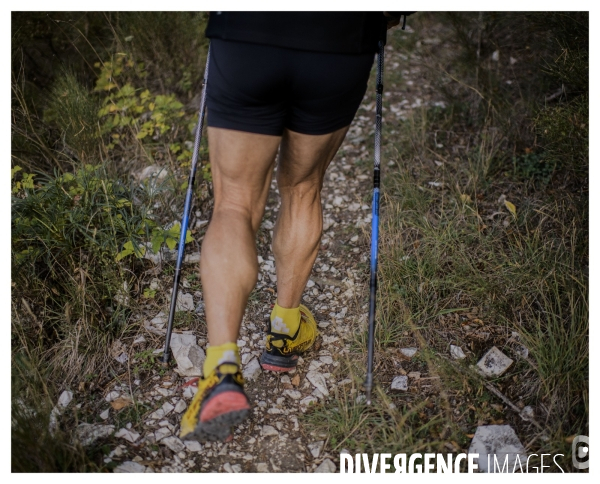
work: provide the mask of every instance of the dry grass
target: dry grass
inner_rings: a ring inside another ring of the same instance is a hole
[[[507,423],[514,427],[529,453],[563,453],[570,469],[570,446],[565,439],[570,435],[587,434],[589,409],[588,392],[587,213],[581,213],[581,186],[571,191],[557,189],[561,183],[570,184],[569,160],[542,183],[532,183],[538,165],[528,166],[529,180],[510,167],[511,155],[531,143],[532,126],[518,133],[512,127],[529,123],[522,112],[515,110],[509,123],[505,116],[506,95],[500,104],[492,94],[502,75],[492,63],[460,60],[464,43],[475,50],[478,40],[461,38],[460,22],[452,32],[434,15],[411,21],[415,33],[409,41],[396,34],[396,47],[424,69],[421,83],[440,87],[446,94],[448,108],[414,108],[404,121],[386,117],[384,160],[396,161],[385,176],[380,239],[376,374],[381,387],[372,409],[356,403],[359,386],[351,396],[339,393],[332,406],[317,406],[306,420],[315,427],[328,425],[331,448],[360,452],[466,451],[477,425]],[[508,372],[488,383],[469,369],[494,345],[515,360]],[[360,332],[342,374],[350,373],[359,385],[364,372],[366,340],[364,327],[356,326]],[[410,378],[410,391],[400,395],[388,389],[394,375],[419,372],[420,378]],[[520,93],[517,99],[531,121],[537,93]],[[449,344],[460,346],[468,357],[460,363],[450,359]],[[534,407],[536,423],[524,421],[517,412],[527,405]],[[403,358],[398,349],[413,346],[420,348],[414,359]],[[390,71],[385,86],[402,86],[402,77]],[[493,35],[484,33],[478,42],[488,48]],[[450,38],[461,50],[446,51]],[[439,65],[453,61],[451,74]],[[513,215],[505,200],[517,206]],[[573,156],[585,156],[585,152],[572,150]],[[438,38],[432,49],[427,38]],[[521,356],[522,347],[528,348],[528,357]],[[356,310],[369,298],[365,293]]]

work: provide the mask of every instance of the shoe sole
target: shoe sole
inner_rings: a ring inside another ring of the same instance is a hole
[[[293,355],[289,357],[283,357],[269,354],[265,350],[261,356],[260,363],[263,369],[265,370],[277,372],[288,372],[296,368],[298,361],[298,355]]]
[[[219,441],[223,442],[232,440],[231,427],[244,421],[248,416],[250,408],[247,398],[242,392],[226,391],[212,398],[204,407],[201,412],[200,419],[193,432],[185,436],[183,440],[196,440],[200,442],[213,441]]]

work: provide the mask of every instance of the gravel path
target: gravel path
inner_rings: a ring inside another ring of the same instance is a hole
[[[126,456],[139,465],[127,464],[116,469],[128,469],[161,472],[208,471],[247,472],[304,472],[313,470],[327,459],[338,461],[322,450],[326,435],[306,435],[297,417],[312,403],[327,397],[334,386],[347,383],[336,379],[332,374],[339,363],[335,360],[346,351],[344,338],[354,316],[353,307],[355,299],[362,289],[358,263],[367,261],[368,252],[362,243],[371,220],[370,205],[365,202],[369,194],[370,172],[367,167],[361,168],[351,161],[368,157],[361,134],[368,117],[359,116],[342,149],[328,171],[323,191],[324,213],[324,232],[321,249],[303,299],[316,316],[321,336],[316,350],[300,359],[298,369],[285,375],[262,371],[257,361],[264,348],[264,328],[275,298],[276,282],[275,268],[268,244],[259,245],[260,272],[256,292],[260,300],[251,302],[242,325],[239,344],[247,384],[246,389],[253,406],[251,417],[235,431],[233,441],[227,444],[183,442],[177,438],[180,419],[195,392],[195,386],[178,389],[187,380],[173,372],[162,377],[156,376],[152,387],[140,381],[138,386],[148,388],[140,394],[134,382],[133,394],[138,402],[150,404],[155,410],[146,419],[139,438],[133,443],[124,442],[109,458]],[[261,231],[269,240],[278,208],[278,195],[274,181]],[[116,385],[113,396],[130,394],[128,386]],[[154,443],[158,443],[158,450],[151,450]]]
[[[158,372],[146,381],[134,380],[130,373],[128,384],[121,383],[106,387],[100,417],[105,423],[86,428],[93,441],[93,434],[109,428],[121,443],[105,455],[105,462],[117,463],[116,472],[335,472],[339,457],[327,451],[325,444],[326,434],[308,433],[299,420],[310,404],[327,398],[336,387],[348,392],[353,381],[338,376],[339,359],[348,351],[353,332],[366,323],[369,241],[371,212],[372,143],[375,106],[370,88],[341,148],[327,172],[322,195],[324,210],[324,230],[321,249],[302,300],[316,316],[321,336],[316,348],[299,361],[298,369],[286,375],[262,372],[257,360],[264,347],[264,328],[275,298],[276,280],[274,264],[269,245],[279,204],[276,186],[273,182],[259,237],[260,272],[258,285],[252,296],[242,326],[239,344],[247,382],[246,389],[253,408],[250,418],[235,430],[233,441],[228,444],[184,442],[178,438],[180,420],[195,391],[195,386],[182,387],[189,379],[169,370],[161,376]],[[419,76],[419,68],[407,61],[406,56],[387,48],[386,69],[401,73],[406,85],[396,91],[393,84],[385,88],[387,108],[384,112],[384,122],[393,124],[404,118],[409,110],[436,103],[424,85],[418,91],[411,87]],[[147,407],[142,421],[134,425],[116,419],[115,408],[120,400],[129,405],[128,398]],[[147,332],[141,333],[128,352],[132,355],[142,350],[160,348],[163,341],[161,332],[146,321]],[[203,318],[201,293],[185,280],[181,290],[184,295],[183,306]],[[205,337],[197,323],[192,322],[187,327],[176,331],[197,335],[199,347],[205,347]],[[166,292],[170,278],[165,276],[153,283],[155,288]],[[159,316],[159,325],[167,319]],[[150,321],[156,312],[147,316]]]

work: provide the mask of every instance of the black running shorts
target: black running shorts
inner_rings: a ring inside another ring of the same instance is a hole
[[[365,93],[370,72],[374,59],[374,53],[354,54],[339,54],[305,51],[258,44],[212,39],[207,92],[207,126],[270,135],[282,135],[284,128],[303,134],[317,135],[330,133],[350,124]]]

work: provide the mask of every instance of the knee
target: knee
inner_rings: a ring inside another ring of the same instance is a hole
[[[227,224],[235,223],[238,227],[242,226],[251,231],[253,237],[255,237],[260,226],[264,210],[260,210],[255,206],[224,201],[220,203],[216,203],[213,210],[211,223],[217,219],[222,221]]]
[[[245,203],[234,198],[222,197],[215,199],[212,218],[223,218],[227,220],[235,220],[239,222],[247,222],[251,224],[251,221],[255,218],[256,214],[255,215],[256,210],[252,203]]]

